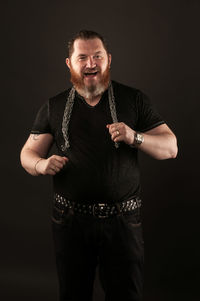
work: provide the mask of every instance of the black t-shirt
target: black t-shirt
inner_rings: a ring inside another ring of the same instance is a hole
[[[70,89],[52,98],[42,106],[37,115],[31,131],[32,134],[36,134],[49,133],[53,135],[55,143],[57,147],[57,155],[66,156],[70,159],[63,169],[53,177],[54,187],[54,191],[64,196],[68,199],[81,202],[111,202],[127,200],[136,195],[140,195],[140,173],[138,163],[138,150],[120,141],[120,148],[116,148],[105,125],[113,123],[112,122],[108,98],[108,89],[104,92],[98,104],[94,106],[90,106],[76,91],[72,113],[69,125],[69,136],[70,148],[63,152],[61,147],[64,143],[62,131],[62,121],[66,102]],[[144,132],[164,123],[164,121],[151,105],[146,95],[136,89],[112,81],[115,99],[118,122],[123,122],[133,129],[140,132]]]

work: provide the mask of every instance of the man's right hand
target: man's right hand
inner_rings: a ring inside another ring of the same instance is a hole
[[[54,175],[60,171],[68,161],[69,159],[63,156],[53,155],[51,157],[47,158],[48,153],[54,141],[54,137],[48,133],[42,134],[31,134],[24,145],[20,154],[21,163],[24,169],[30,174],[34,176],[40,175]]]
[[[69,160],[67,157],[64,157],[56,155],[52,155],[52,156],[46,159],[44,159],[42,158],[37,161],[35,166],[35,170],[38,175],[54,175],[61,171],[61,170]]]

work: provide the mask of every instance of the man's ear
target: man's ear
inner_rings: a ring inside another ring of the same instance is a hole
[[[108,63],[110,69],[112,58],[112,56],[109,52],[108,57]]]
[[[66,63],[66,64],[70,70],[70,59],[68,58],[67,57],[65,61]]]

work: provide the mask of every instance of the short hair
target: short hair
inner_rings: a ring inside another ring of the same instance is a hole
[[[79,39],[86,40],[93,39],[97,38],[101,40],[105,49],[108,55],[109,52],[108,47],[108,46],[107,42],[103,36],[96,32],[89,30],[82,30],[75,34],[75,35],[70,41],[69,39],[68,46],[68,57],[70,58],[74,50],[74,44],[75,40]]]

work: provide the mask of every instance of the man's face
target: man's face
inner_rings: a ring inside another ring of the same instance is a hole
[[[70,70],[71,76],[71,81],[74,85],[81,95],[88,98],[96,96],[102,93],[107,89],[110,79],[110,74],[111,54],[108,55],[105,49],[101,40],[97,38],[85,40],[81,39],[75,40],[74,45],[74,50],[70,58],[66,58],[66,63]]]

